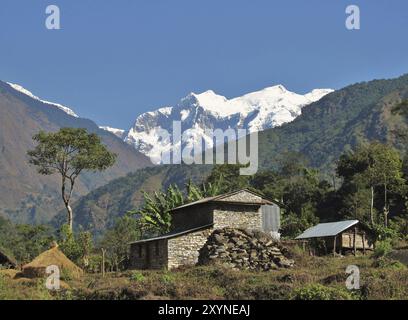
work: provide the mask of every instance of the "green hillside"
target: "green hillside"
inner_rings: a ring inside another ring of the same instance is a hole
[[[401,150],[407,148],[396,139],[395,129],[407,129],[407,121],[400,115],[390,112],[395,105],[408,98],[408,74],[399,78],[388,80],[377,80],[355,84],[334,92],[326,96],[319,101],[304,108],[301,116],[292,122],[280,127],[261,132],[259,138],[260,166],[264,168],[273,167],[279,155],[286,151],[295,151],[304,154],[310,161],[310,165],[325,171],[332,171],[334,163],[343,152],[352,148],[362,142],[376,140],[390,143]]]

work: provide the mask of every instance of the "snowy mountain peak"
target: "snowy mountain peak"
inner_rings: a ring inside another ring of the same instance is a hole
[[[21,86],[13,83],[7,82],[7,84],[11,86],[14,90],[18,91],[23,94],[28,96],[33,99],[37,100],[41,102],[58,108],[66,113],[71,116],[76,117],[80,117],[70,108],[60,104],[44,100],[41,99],[28,90]]]
[[[328,94],[334,91],[335,90],[329,89],[315,89],[305,95],[306,98],[313,102],[320,100],[323,96]]]
[[[99,128],[112,133],[118,137],[121,138],[125,137],[124,136],[125,130],[121,129],[114,128],[107,126],[100,126]]]
[[[289,91],[282,85],[281,84],[277,85],[265,88],[259,92],[272,92],[276,94],[283,94]]]
[[[188,105],[196,107],[201,107],[205,110],[207,110],[215,113],[220,112],[219,107],[224,105],[227,101],[226,97],[216,94],[213,90],[208,90],[204,92],[199,94],[194,93],[190,93],[187,97],[183,98],[178,106],[183,106]]]
[[[170,115],[172,111],[172,107],[163,107],[157,110],[157,111],[162,114],[165,115]]]
[[[316,89],[304,95],[299,94],[289,91],[282,85],[276,85],[235,98],[229,99],[210,90],[198,94],[193,92],[183,98],[173,107],[167,107],[144,113],[137,118],[133,126],[126,134],[125,141],[135,146],[136,149],[159,162],[161,151],[171,149],[171,141],[160,139],[160,133],[163,129],[171,133],[173,121],[182,121],[183,131],[188,130],[198,136],[204,136],[205,128],[218,128],[222,129],[231,128],[247,129],[249,133],[272,128],[292,121],[300,114],[303,107],[320,99],[332,91],[331,89]],[[184,145],[190,145],[193,141],[185,141]]]

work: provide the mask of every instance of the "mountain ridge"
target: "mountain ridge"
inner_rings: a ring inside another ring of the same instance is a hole
[[[81,176],[75,191],[75,199],[104,184],[109,181],[141,168],[152,165],[148,158],[138,152],[111,133],[100,129],[93,121],[73,116],[69,114],[54,104],[46,103],[14,88],[5,82],[0,82],[0,189],[4,190],[0,195],[0,214],[16,222],[40,223],[49,221],[61,208],[59,180],[57,176],[43,176],[37,173],[35,167],[29,165],[26,152],[34,146],[32,136],[42,130],[49,132],[58,130],[63,127],[71,127],[84,128],[99,135],[102,141],[112,151],[118,154],[117,164],[103,173],[86,173]]]
[[[315,101],[332,92],[332,89],[316,89],[304,95],[299,94],[289,91],[282,85],[277,85],[230,99],[217,94],[212,89],[199,94],[191,93],[181,99],[179,103],[174,106],[168,106],[144,113],[138,116],[133,125],[124,135],[124,140],[135,147],[139,151],[148,156],[156,163],[160,163],[160,156],[163,151],[168,150],[172,147],[172,141],[160,137],[163,130],[173,133],[173,121],[181,121],[183,131],[192,137],[184,139],[181,148],[187,146],[191,147],[194,143],[192,136],[199,136],[212,145],[213,139],[205,133],[206,129],[220,129],[225,130],[230,128],[239,129],[247,129],[248,133],[260,131],[287,123],[292,121],[300,114],[303,107]]]

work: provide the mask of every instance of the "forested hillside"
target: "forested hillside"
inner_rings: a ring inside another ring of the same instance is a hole
[[[392,112],[392,108],[403,100],[408,99],[408,74],[399,78],[388,80],[377,80],[355,84],[334,92],[318,101],[302,109],[302,115],[290,123],[261,133],[259,138],[260,162],[261,167],[266,168],[276,166],[276,161],[282,153],[289,151],[299,152],[306,156],[311,166],[332,173],[335,166],[335,162],[343,152],[351,149],[361,143],[376,140],[389,143],[401,150],[405,150],[406,146],[396,138],[396,130],[403,130],[408,128],[406,118],[398,114]]]

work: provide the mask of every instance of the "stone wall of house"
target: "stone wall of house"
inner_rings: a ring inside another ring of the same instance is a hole
[[[173,269],[183,265],[193,265],[197,264],[200,250],[206,242],[209,236],[213,230],[211,227],[207,229],[191,233],[174,238],[168,240],[168,269]]]
[[[167,244],[167,240],[165,239],[146,242],[132,244],[130,248],[130,264],[132,269],[162,269],[167,268],[168,255]]]
[[[227,227],[240,229],[257,230],[262,230],[262,219],[261,208],[258,206],[247,206],[244,210],[242,206],[227,205],[223,205],[225,206],[220,206],[214,210],[213,217],[214,215],[214,229],[221,229]]]

